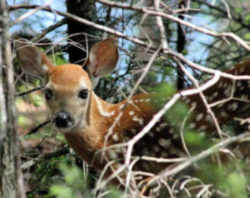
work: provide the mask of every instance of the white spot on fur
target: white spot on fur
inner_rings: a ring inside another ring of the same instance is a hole
[[[138,118],[137,116],[133,116],[132,120],[139,123],[141,125],[145,124],[144,123],[144,122],[143,118]]]
[[[133,128],[132,127],[131,132],[135,134],[136,132],[137,134],[137,130]]]
[[[184,100],[188,105],[191,101],[190,98],[186,98],[188,97],[184,98]]]
[[[173,139],[178,139],[179,138],[179,134],[177,133],[176,132],[173,136]]]
[[[120,107],[120,109],[123,109],[125,106],[125,104],[121,104]]]
[[[229,88],[229,86],[227,82],[224,82],[223,84],[223,88]]]
[[[225,118],[229,116],[228,115],[225,111],[222,111],[221,114],[221,116]]]
[[[133,102],[134,101],[130,100],[129,99],[128,104],[132,104]]]
[[[153,147],[153,151],[155,152],[159,152],[160,151],[160,147],[156,145],[154,146]]]
[[[221,82],[218,84],[218,88],[223,88],[223,82]]]
[[[227,87],[224,92],[225,97],[229,97],[231,93],[231,89],[228,87]]]
[[[131,114],[131,116],[135,114],[135,112],[134,111],[130,111],[129,114],[130,116]]]
[[[196,127],[196,123],[195,122],[191,122],[193,123],[190,123],[190,128],[193,129]]]
[[[198,128],[201,130],[206,130],[208,128],[207,125],[203,125]]]
[[[198,122],[201,121],[204,116],[204,114],[203,113],[199,113],[196,117],[196,119],[194,119]]]
[[[174,129],[172,127],[169,131],[170,134],[173,134],[174,133]]]
[[[116,140],[116,143],[119,139],[119,136],[115,133],[112,137],[115,142]]]
[[[154,137],[154,133],[152,132],[151,131],[148,135],[152,138]]]
[[[109,157],[114,160],[116,160],[118,157],[118,155],[116,151],[111,150],[107,153],[109,153]]]
[[[167,127],[167,123],[161,123],[159,127],[162,128],[163,128]]]
[[[233,102],[231,106],[232,111],[233,111],[237,110],[238,106],[238,103],[237,102]]]
[[[242,86],[243,82],[242,84],[242,81],[238,80],[240,81],[237,81],[236,85],[238,88]]]
[[[213,93],[212,97],[215,98],[218,96],[218,92],[217,91]]]
[[[243,95],[240,96],[240,99],[244,100],[248,100],[248,96],[243,94]]]
[[[196,108],[197,104],[196,102],[192,102],[191,105],[192,108]]]
[[[169,138],[168,140],[163,138],[160,138],[158,141],[159,145],[160,145],[165,148],[167,148],[171,145],[171,141]]]

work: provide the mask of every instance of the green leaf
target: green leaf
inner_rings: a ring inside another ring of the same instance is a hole
[[[249,25],[250,23],[250,14],[249,14],[247,15],[246,15],[244,19],[245,23]]]
[[[53,185],[50,189],[50,194],[56,196],[58,198],[73,198],[73,194],[71,189],[69,187],[62,185]]]
[[[154,106],[158,109],[160,109],[168,100],[175,92],[176,94],[176,89],[173,85],[164,83],[161,84],[151,90],[152,94],[152,101]]]
[[[37,94],[33,94],[31,95],[30,96],[32,101],[34,105],[38,107],[39,106],[43,105],[44,103],[44,101],[43,96]]]
[[[246,33],[244,36],[244,37],[246,40],[250,40],[250,33]]]
[[[242,8],[238,7],[236,7],[235,10],[236,13],[241,14],[243,10]]]
[[[199,9],[200,8],[200,4],[196,2],[192,2],[192,8],[195,9]]]
[[[247,198],[246,185],[246,178],[241,174],[236,172],[232,172],[234,173],[229,174],[227,180],[227,190],[229,191],[230,197],[245,198]]]
[[[124,197],[123,193],[122,193],[119,191],[113,188],[112,188],[110,192],[107,197],[108,198],[123,198]]]
[[[20,117],[19,115],[17,121],[18,125],[23,126],[27,125],[30,121],[26,116],[24,116],[20,115]]]
[[[167,119],[171,124],[171,125],[176,126],[181,126],[181,125],[183,122],[186,116],[188,116],[188,110],[187,106],[183,103],[181,102],[177,102],[174,106],[173,105],[165,115]]]
[[[201,145],[203,143],[204,139],[204,135],[202,135],[198,132],[186,131],[184,136],[185,140],[186,143],[192,145]]]

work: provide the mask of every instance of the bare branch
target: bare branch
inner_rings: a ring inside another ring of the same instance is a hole
[[[150,10],[146,8],[142,8],[134,6],[123,4],[113,2],[106,0],[98,0],[99,2],[104,4],[107,5],[119,8],[128,9],[137,11],[142,12],[146,14],[156,16],[160,16],[166,18],[170,20],[181,24],[191,28],[205,34],[216,37],[222,37],[220,38],[227,37],[233,40],[245,48],[245,49],[250,50],[250,47],[246,42],[236,35],[232,33],[224,32],[226,33],[219,33],[212,30],[211,30],[197,26],[189,22],[179,19],[179,18],[172,15],[157,11],[153,10]]]
[[[49,0],[48,2],[41,6],[39,6],[36,8],[24,14],[15,20],[13,23],[14,24],[20,23],[22,21],[31,16],[37,12],[41,10],[46,7],[50,6],[52,1],[53,0]]]
[[[148,185],[152,185],[154,184],[161,179],[165,178],[165,179],[170,176],[172,176],[178,173],[183,170],[192,165],[198,161],[203,159],[217,152],[218,152],[218,150],[227,146],[235,142],[243,140],[250,137],[250,133],[249,132],[243,134],[225,139],[206,150],[202,151],[202,152],[195,156],[190,158],[184,162],[178,165],[174,168],[172,170],[168,170],[170,169],[164,171],[158,175],[154,177],[153,178],[148,184]]]
[[[38,35],[32,39],[32,42],[36,42],[43,38],[45,35],[53,31],[57,28],[65,24],[66,24],[66,19],[63,19],[57,22],[57,23],[52,25],[45,29]]]
[[[161,45],[163,49],[164,50],[168,48],[167,38],[166,37],[166,33],[162,18],[161,16],[157,16],[156,18],[157,24],[160,30],[161,40]],[[160,11],[160,1],[162,0],[155,0],[154,2],[155,10]]]
[[[22,96],[27,95],[35,91],[37,91],[42,89],[45,87],[37,87],[35,88],[34,88],[30,90],[26,91],[16,94],[17,97],[21,97]]]
[[[200,32],[211,36],[223,38],[227,38],[227,37],[233,40],[238,43],[246,49],[250,51],[250,47],[246,42],[236,35],[230,32],[220,33],[215,32],[215,31],[200,27],[186,21],[184,21],[172,15],[163,13],[162,12],[150,10],[146,8],[141,8],[133,6],[127,5],[111,2],[104,0],[97,0],[103,4],[107,4],[116,7],[125,9],[129,9],[139,11],[149,15],[158,16],[160,16],[181,24],[191,28]],[[56,13],[62,16],[72,19],[81,23],[92,26],[96,28],[115,35],[126,39],[137,43],[141,45],[145,45],[145,43],[138,39],[127,36],[120,32],[114,30],[114,29],[106,27],[107,26],[100,25],[93,22],[68,13],[49,8],[42,8],[42,10],[43,10]],[[18,6],[10,6],[9,9],[10,11],[16,9],[24,8],[25,9],[33,9],[39,7],[35,5],[20,5]]]
[[[199,94],[208,112],[211,116],[213,120],[217,130],[218,135],[222,138],[223,134],[223,133],[218,122],[214,113],[209,105],[203,92],[200,92]],[[191,81],[192,81],[196,88],[200,88],[198,87],[200,86],[197,80],[190,74],[189,73],[185,68],[180,61],[176,59],[176,60],[181,68]]]

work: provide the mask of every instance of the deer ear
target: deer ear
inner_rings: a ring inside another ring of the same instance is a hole
[[[84,67],[88,73],[91,79],[94,84],[98,84],[95,81],[99,78],[111,73],[114,69],[116,66],[119,56],[117,42],[117,38],[113,37],[110,37],[93,45],[89,53],[88,59],[84,65]]]
[[[26,74],[27,74],[40,77],[44,77],[47,73],[51,71],[53,67],[53,65],[47,56],[42,52],[35,46],[31,44],[26,42],[23,39],[18,41],[15,44],[16,48],[17,56],[20,62],[21,62],[22,68]]]

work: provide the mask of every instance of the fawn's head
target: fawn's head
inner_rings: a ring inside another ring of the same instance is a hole
[[[48,81],[43,91],[48,105],[51,112],[51,119],[54,124],[56,128],[65,133],[70,132],[74,128],[81,128],[88,124],[90,117],[90,107],[92,98],[96,96],[93,91],[92,83],[87,72],[79,65],[71,64],[67,64],[56,66],[53,65],[47,56],[36,47],[22,43],[17,45],[17,54],[20,61],[22,65],[23,70],[27,73],[33,75],[39,76],[43,78],[47,77]],[[99,68],[103,70],[102,65],[98,65]],[[99,57],[98,53],[95,57]],[[109,66],[114,68],[114,65]],[[105,67],[109,67],[107,64]]]
[[[91,85],[88,75],[80,66],[76,65],[67,64],[65,65],[57,66],[49,70],[49,77],[48,82],[44,90],[45,97],[48,105],[51,111],[53,121],[56,127],[65,132],[69,131],[75,127],[82,127],[87,120],[88,116],[88,108],[90,108],[91,92],[93,91]]]

